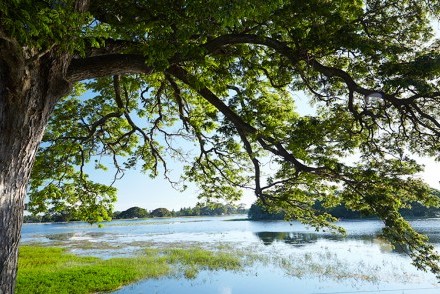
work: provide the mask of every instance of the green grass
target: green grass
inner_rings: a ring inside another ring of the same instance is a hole
[[[169,249],[165,249],[163,253],[169,263],[174,264],[180,264],[185,277],[189,279],[194,279],[200,270],[218,270],[222,269],[227,270],[236,270],[241,268],[242,264],[239,258],[229,253],[218,251],[217,252],[209,251],[199,248],[192,248],[188,249],[178,248],[171,248]]]
[[[106,260],[94,257],[80,256],[68,253],[65,249],[54,247],[28,246],[21,246],[19,253],[19,266],[16,293],[91,293],[114,290],[141,279],[155,278],[183,273],[186,278],[195,278],[201,269],[216,270],[224,269],[226,270],[237,269],[241,267],[240,259],[232,254],[219,251],[213,252],[199,248],[186,248],[145,249],[145,254],[129,258],[114,258]]]

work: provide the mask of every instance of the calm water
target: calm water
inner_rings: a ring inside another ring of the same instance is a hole
[[[230,247],[265,256],[264,260],[237,272],[229,271],[202,271],[195,279],[189,280],[182,277],[174,277],[142,281],[119,290],[115,293],[300,293],[440,293],[440,289],[434,275],[417,271],[411,266],[409,258],[400,252],[395,251],[378,237],[382,226],[380,222],[372,220],[352,221],[343,221],[338,223],[348,231],[348,237],[344,238],[323,232],[317,232],[296,222],[285,222],[281,221],[263,222],[235,220],[244,216],[204,217],[113,221],[100,228],[83,223],[51,224],[24,224],[22,232],[22,244],[43,243],[48,245],[67,246],[73,253],[97,255],[104,258],[123,255],[131,255],[148,246],[159,247],[185,244],[202,246],[207,248]],[[412,220],[413,226],[419,231],[427,234],[438,250],[440,249],[440,219]]]

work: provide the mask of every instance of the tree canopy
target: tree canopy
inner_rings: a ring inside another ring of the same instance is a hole
[[[281,220],[285,218],[285,215],[283,211],[273,211],[273,210],[277,209],[273,207],[271,212],[270,209],[272,207],[265,207],[260,203],[255,203],[253,204],[252,204],[248,212],[248,218],[252,220]]]
[[[171,217],[172,215],[171,211],[165,208],[158,208],[151,211],[150,215],[153,217]]]
[[[209,0],[203,1],[101,0],[89,1],[0,0],[0,40],[21,53],[30,65],[49,56],[67,56],[62,81],[75,85],[70,94],[57,100],[35,162],[29,187],[30,206],[33,213],[47,210],[70,211],[90,222],[108,219],[117,193],[113,187],[92,181],[87,175],[87,170],[115,167],[115,180],[128,168],[137,168],[152,177],[163,176],[182,190],[188,180],[199,184],[201,198],[234,200],[239,199],[243,189],[253,189],[259,200],[266,205],[282,209],[288,218],[294,218],[316,227],[343,231],[332,223],[336,219],[327,213],[318,213],[313,205],[317,202],[328,208],[344,204],[348,209],[379,216],[385,224],[383,233],[394,245],[406,245],[415,266],[440,274],[439,258],[425,236],[417,234],[398,212],[416,202],[428,206],[440,206],[439,200],[417,175],[423,168],[412,155],[440,157],[440,126],[439,115],[440,41],[434,37],[431,21],[438,19],[440,6],[439,1],[401,0],[313,0],[307,1],[285,0]],[[304,115],[295,105],[301,92],[316,107],[316,114]],[[169,161],[180,160],[185,166],[181,179],[172,178]]]
[[[132,207],[128,209],[117,214],[116,218],[126,219],[137,218],[144,218],[149,217],[149,214],[147,210],[143,208],[137,207]]]

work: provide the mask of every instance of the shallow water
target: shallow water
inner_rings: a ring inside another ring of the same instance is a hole
[[[383,293],[438,294],[440,289],[433,286],[422,286],[418,284],[407,284],[403,287],[402,285],[394,284],[378,285],[380,284],[341,281],[337,281],[312,277],[305,278],[287,277],[281,269],[273,267],[266,267],[262,268],[254,268],[243,273],[238,273],[223,271],[214,272],[206,271],[199,274],[196,280],[190,280],[182,278],[168,278],[144,281],[126,287],[113,293],[121,294],[166,293],[186,293],[197,294],[214,293],[219,294],[242,293],[277,293],[281,294],[304,293],[334,294],[351,293]]]
[[[90,254],[106,258],[114,256],[135,254],[139,250],[148,246],[157,247],[181,245],[194,245],[210,248],[231,248],[253,253],[265,257],[264,261],[255,263],[241,271],[201,271],[196,279],[189,280],[179,276],[160,279],[143,281],[123,288],[115,293],[427,293],[440,293],[440,289],[433,275],[415,270],[407,256],[394,250],[385,242],[376,236],[381,232],[381,223],[375,220],[343,221],[338,223],[349,232],[346,238],[328,233],[315,231],[297,222],[271,221],[259,222],[244,220],[234,221],[244,216],[202,217],[124,220],[113,221],[105,224],[103,228],[79,222],[58,224],[24,224],[22,232],[22,244],[31,243],[41,243],[49,245],[66,246],[73,252],[80,254]],[[436,248],[440,250],[440,219],[412,220],[413,226],[419,231],[427,234]]]

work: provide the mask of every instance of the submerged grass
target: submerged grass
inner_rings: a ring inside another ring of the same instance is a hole
[[[178,264],[181,266],[181,270],[186,278],[191,279],[195,278],[200,270],[236,270],[241,268],[242,266],[240,259],[232,254],[218,251],[214,252],[199,248],[184,249],[182,248],[171,248],[165,250],[164,253],[169,263],[174,264]]]
[[[391,265],[372,263],[356,262],[342,258],[325,247],[319,252],[300,252],[290,255],[269,253],[261,253],[261,248],[253,247],[238,248],[226,243],[222,243],[207,249],[198,244],[171,244],[161,247],[143,244],[140,254],[135,257],[103,259],[95,257],[73,255],[66,248],[35,246],[20,246],[19,267],[16,293],[92,293],[110,291],[117,289],[125,285],[144,279],[167,277],[184,277],[188,279],[195,279],[201,270],[244,270],[259,267],[274,266],[281,269],[289,276],[299,278],[315,277],[360,282],[378,283],[386,276],[395,281],[410,281],[411,275],[400,268],[392,268],[391,272],[385,271]]]
[[[66,249],[55,247],[27,246],[21,246],[19,254],[19,266],[16,293],[91,293],[114,290],[141,279],[155,278],[183,273],[186,278],[195,278],[201,269],[218,270],[223,269],[228,270],[241,268],[240,258],[232,254],[218,251],[213,252],[199,248],[188,248],[146,249],[144,254],[129,258],[115,258],[104,260],[96,257],[80,256],[68,253]]]

